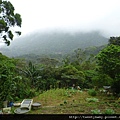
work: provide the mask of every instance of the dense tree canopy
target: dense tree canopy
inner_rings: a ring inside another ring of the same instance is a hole
[[[12,34],[14,34],[12,30],[11,31],[11,27],[15,27],[16,26],[21,27],[22,19],[21,20],[21,15],[17,13],[14,13],[14,9],[15,11],[13,4],[12,6],[11,2],[3,0],[0,0],[0,37],[2,38],[2,42],[3,41],[8,45],[10,45],[10,40],[13,40],[14,35]],[[14,31],[16,34],[21,35],[21,32],[19,31]]]
[[[100,69],[106,74],[108,74],[111,78],[115,79],[113,78],[117,77],[120,73],[119,74],[120,68],[120,46],[112,45],[111,45],[107,47],[100,52],[97,57],[98,59],[98,65],[100,65]]]
[[[120,83],[120,71],[119,73],[120,69],[120,47],[119,45],[115,45],[111,44],[112,45],[109,45],[104,49],[97,55],[99,68],[99,71],[104,74],[109,75],[113,80],[113,84],[112,84],[116,93],[119,93],[120,91],[120,87],[119,89]]]

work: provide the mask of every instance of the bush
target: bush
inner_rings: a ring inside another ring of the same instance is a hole
[[[90,89],[88,92],[88,94],[92,96],[96,96],[97,93],[94,89]]]
[[[104,113],[105,114],[114,114],[115,113],[113,109],[106,109]]]
[[[92,77],[92,83],[95,87],[96,86],[100,88],[106,85],[107,86],[111,86],[112,85],[113,79],[109,76],[106,74],[101,73],[97,73],[96,75]]]
[[[95,110],[91,110],[92,114],[101,114],[100,110],[96,109]]]

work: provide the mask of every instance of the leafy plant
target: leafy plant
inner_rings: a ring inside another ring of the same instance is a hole
[[[92,114],[101,114],[100,110],[96,109],[95,110],[91,110]]]
[[[26,69],[21,71],[24,72],[27,78],[28,77],[31,81],[31,85],[34,86],[35,86],[36,80],[39,75],[39,71],[37,67],[30,61],[29,60],[28,66],[27,66],[24,68]]]
[[[106,109],[104,113],[105,114],[114,114],[115,113],[113,109]]]
[[[88,94],[92,96],[96,96],[97,93],[94,89],[90,89],[88,92]]]

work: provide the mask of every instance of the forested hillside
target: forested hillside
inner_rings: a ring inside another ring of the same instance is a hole
[[[98,32],[80,33],[82,32],[75,33],[73,34],[61,32],[41,33],[37,32],[39,33],[33,33],[29,35],[21,37],[17,39],[12,42],[11,41],[11,46],[2,48],[1,47],[0,51],[4,54],[11,57],[14,56],[18,56],[26,54],[34,54],[38,55],[45,54],[63,54],[61,55],[67,54],[74,51],[75,49],[79,48],[84,49],[93,46],[99,46],[104,45],[108,43],[108,39],[103,36]]]

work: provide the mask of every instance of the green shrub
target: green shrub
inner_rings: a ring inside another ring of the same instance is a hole
[[[97,93],[94,89],[90,89],[88,92],[88,94],[92,96],[96,96]]]
[[[113,109],[106,109],[104,113],[105,114],[114,114],[115,113]]]
[[[92,114],[101,114],[100,110],[96,109],[95,110],[91,110]]]

